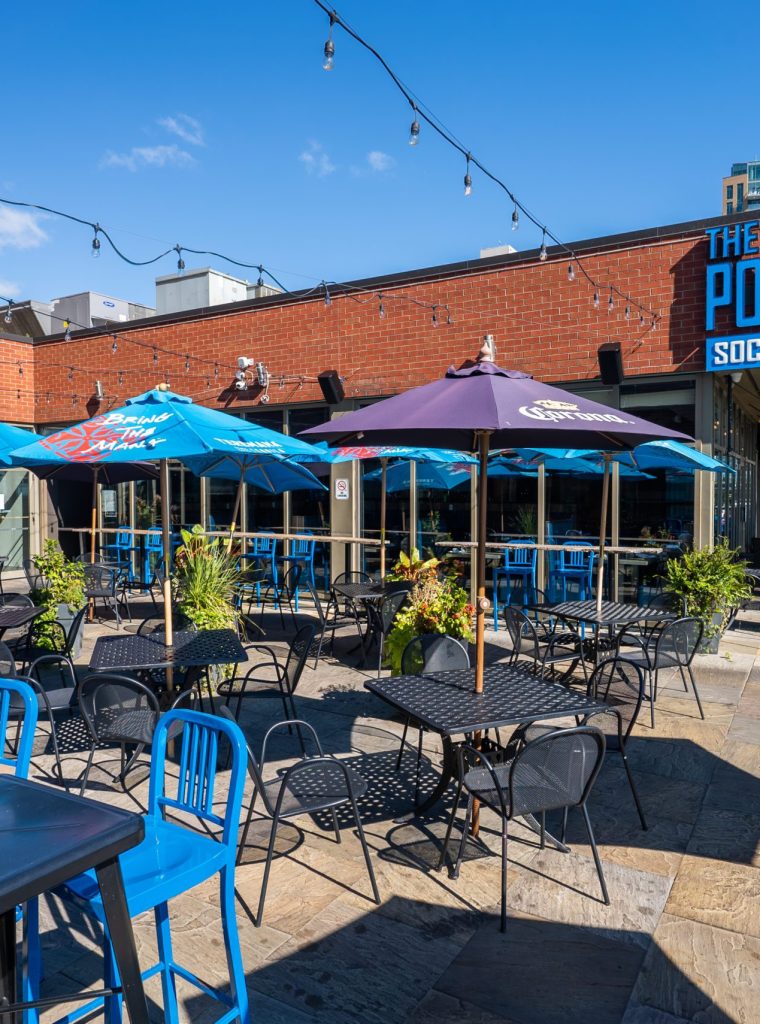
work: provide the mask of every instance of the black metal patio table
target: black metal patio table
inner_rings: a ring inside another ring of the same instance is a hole
[[[89,666],[91,672],[112,672],[174,668],[205,667],[243,662],[247,660],[247,655],[235,632],[230,629],[179,631],[174,633],[174,644],[170,647],[166,645],[164,633],[155,633],[143,635],[131,634],[99,637],[96,641]]]
[[[454,777],[456,769],[454,737],[497,728],[573,716],[581,716],[605,709],[605,704],[558,684],[545,681],[533,674],[526,665],[498,664],[485,668],[483,693],[474,692],[475,669],[381,678],[365,682],[365,688],[443,737],[443,761],[440,778],[434,790],[415,810],[419,814],[426,812],[442,797]]]
[[[0,1019],[21,1019],[8,1008],[16,999],[16,907],[86,870],[95,869],[101,890],[104,910],[121,980],[123,994],[132,1024],[148,1024],[148,1013],[118,858],[119,854],[139,844],[145,835],[142,816],[98,802],[74,796],[51,787],[3,775],[0,779],[0,832],[3,855],[0,859]],[[44,1005],[67,1001],[77,996],[64,995],[40,1001]],[[94,995],[90,990],[81,997],[88,1000]]]
[[[333,584],[332,588],[334,592],[349,601],[353,602],[359,600],[364,601],[381,599],[385,593],[385,586],[382,582],[374,581],[366,581],[364,582],[349,582],[338,584]]]
[[[37,606],[32,607],[9,604],[0,606],[0,640],[8,628],[14,628],[25,625],[31,622],[45,611],[45,609]]]

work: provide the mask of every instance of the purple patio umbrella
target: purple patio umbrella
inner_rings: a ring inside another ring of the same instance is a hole
[[[605,452],[597,600],[600,606],[609,483],[609,453],[626,450],[651,440],[691,440],[688,436],[648,422],[622,410],[616,410],[543,383],[522,372],[503,369],[494,364],[490,339],[486,339],[475,362],[467,360],[458,370],[451,366],[444,378],[410,390],[302,432],[307,436],[326,440],[331,445],[354,443],[444,446],[479,454],[476,634],[476,692],[482,692],[484,661],[484,626],[488,602],[485,596],[485,558],[487,461],[489,449],[543,446],[593,448]]]

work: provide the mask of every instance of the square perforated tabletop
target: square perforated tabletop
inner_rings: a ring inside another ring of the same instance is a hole
[[[246,661],[247,655],[234,631],[229,629],[195,631],[179,631],[174,634],[174,643],[172,647],[166,647],[164,634],[155,633],[146,635],[127,634],[97,638],[89,666],[92,672],[114,672],[138,669],[152,669],[217,665],[237,663]]]
[[[643,606],[622,602],[602,601],[601,614],[597,612],[596,602],[592,600],[586,601],[567,601],[551,603],[538,603],[526,605],[529,610],[556,614],[565,618],[601,626],[630,625],[641,621],[660,622],[674,621],[677,616],[668,609]]]
[[[351,601],[360,600],[375,600],[383,597],[385,593],[385,589],[382,583],[374,581],[369,581],[365,582],[350,582],[332,585],[334,592]]]
[[[28,623],[43,613],[46,609],[36,606],[32,607],[9,604],[0,606],[0,638],[6,629],[17,627]]]
[[[519,664],[514,666],[496,665],[485,668],[483,693],[474,693],[475,669],[383,678],[366,682],[364,687],[444,737],[535,721],[581,715],[606,709],[606,705],[560,685],[537,678],[527,667]]]

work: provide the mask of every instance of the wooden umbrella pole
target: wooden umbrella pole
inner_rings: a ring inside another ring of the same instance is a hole
[[[596,605],[597,615],[601,615],[604,573],[604,566],[607,520],[607,511],[609,500],[609,489],[611,465],[611,453],[603,453],[604,467],[599,545],[597,575],[597,588]]]
[[[171,557],[170,495],[170,481],[168,460],[162,459],[160,463],[160,483],[162,534],[164,569],[162,586],[164,609],[166,646],[173,647],[173,625],[170,571]],[[173,686],[172,671],[170,667],[167,671],[167,689],[171,690]]]
[[[381,487],[380,510],[380,575],[382,580],[385,576],[385,565],[386,513],[387,485],[387,466],[388,462],[387,458],[381,458]]]
[[[91,512],[91,562],[95,563],[96,549],[97,521],[98,491],[98,482],[99,466],[93,466],[93,472],[92,489]]]
[[[233,536],[237,525],[237,521],[241,502],[242,493],[244,482],[244,477],[241,469],[241,475],[236,494],[233,510],[227,549],[228,556],[231,552],[233,543]]]

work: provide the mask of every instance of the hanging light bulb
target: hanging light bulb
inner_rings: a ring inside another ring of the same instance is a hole
[[[67,375],[67,379],[72,382],[74,378],[74,367],[70,367]]]
[[[468,152],[466,159],[466,173],[464,177],[464,194],[466,198],[472,194],[472,179],[469,170],[471,157]]]
[[[159,360],[158,353],[158,351],[155,347],[153,350],[153,362],[154,366],[158,364]]]
[[[216,380],[219,376],[219,366],[217,362],[215,362],[214,365],[214,377]]]
[[[116,354],[118,350],[118,342],[116,336],[114,336],[111,348],[112,354]]]
[[[326,71],[332,70],[334,66],[334,57],[335,49],[332,37],[333,27],[335,20],[334,15],[330,13],[330,25],[328,38],[324,45],[324,58],[322,67]]]
[[[100,229],[98,223],[94,227],[94,236],[91,245],[91,256],[97,259],[100,255],[101,244],[98,235]]]
[[[512,230],[515,231],[518,229],[519,223],[519,214],[517,205],[515,204],[512,215],[511,219],[512,223]]]
[[[263,287],[264,283],[263,278],[263,266],[260,265],[258,268],[258,278],[256,284],[257,287],[259,288]]]
[[[186,353],[185,366],[185,371],[188,372],[190,371],[190,357],[189,352],[187,355]]]
[[[420,132],[420,124],[417,118],[417,108],[413,104],[412,108],[414,112],[414,119],[410,127],[409,144],[411,146],[415,146],[418,144]]]
[[[644,318],[643,313],[639,313],[639,327],[643,327],[645,322]]]
[[[569,262],[567,272],[568,281],[572,283],[575,279],[575,273],[574,268],[572,263]]]
[[[379,297],[379,308],[378,312],[381,319],[384,319],[386,315],[383,299],[382,293],[380,293],[378,297]]]
[[[658,318],[655,314],[652,318],[651,328],[654,332],[657,328],[657,324]]]
[[[185,262],[182,256],[182,248],[178,243],[174,248],[178,255],[177,270],[179,274],[183,273],[185,269]]]
[[[325,282],[323,282],[325,290],[324,303],[325,306],[330,306],[332,301],[328,286]]]
[[[67,342],[71,340],[71,330],[70,325],[68,321],[64,321],[64,340]]]
[[[626,320],[630,320],[630,305],[626,305],[624,315]]]
[[[610,287],[610,292],[607,306],[609,314],[614,310],[614,299],[612,287]]]
[[[439,322],[437,314],[437,307],[433,305],[432,312],[432,316],[431,320],[433,328],[437,328],[439,326]]]
[[[4,320],[5,324],[11,324],[13,320],[11,303],[9,302],[6,309],[4,316]]]
[[[444,308],[446,308],[446,324],[449,325],[453,325],[453,320],[450,313],[448,305]]]
[[[598,309],[600,304],[600,299],[598,290],[594,290],[593,303],[595,309]]]
[[[542,242],[539,253],[539,260],[543,262],[546,261],[548,255],[546,245],[546,231],[547,230],[543,229]]]

